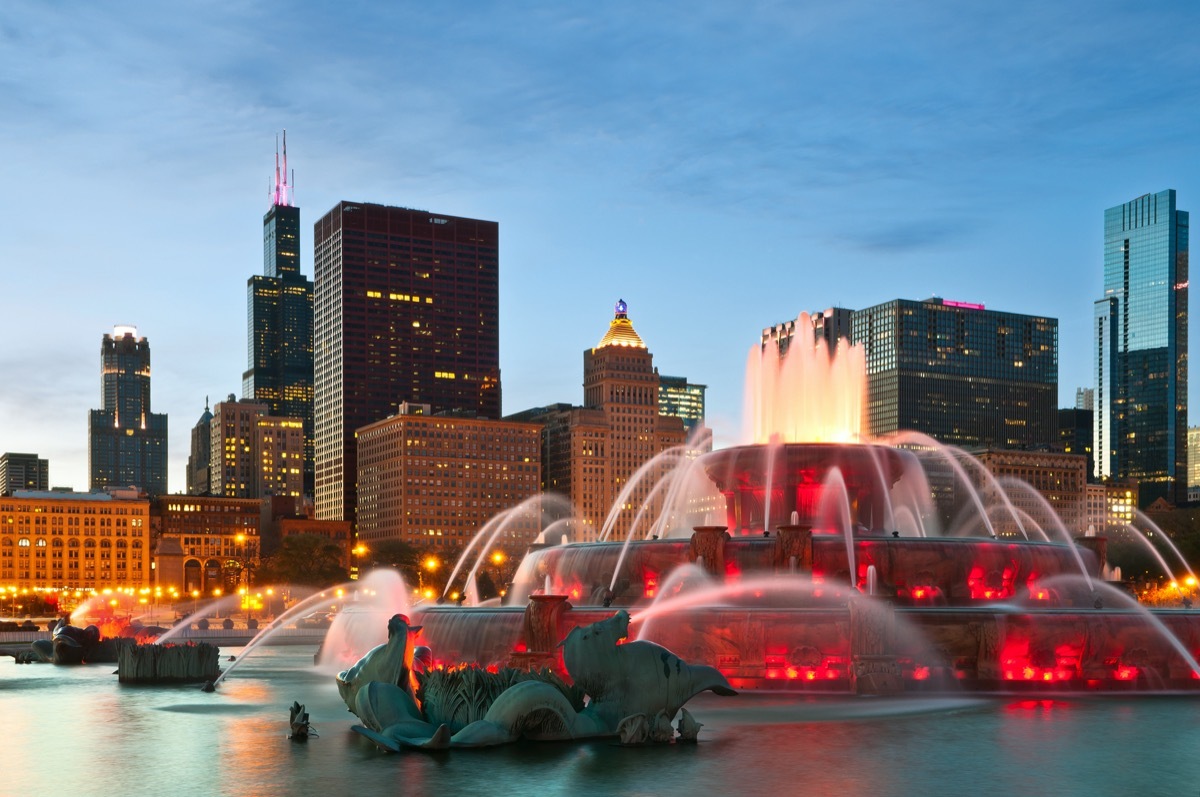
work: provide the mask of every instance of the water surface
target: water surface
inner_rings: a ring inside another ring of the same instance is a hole
[[[119,685],[110,664],[79,667],[22,665],[0,658],[0,715],[7,738],[0,767],[0,794],[117,795],[288,795],[395,794],[455,797],[462,795],[720,795],[1003,795],[1009,797],[1049,794],[1130,795],[1193,795],[1200,789],[1200,700],[1195,696],[1064,698],[1039,697],[985,698],[821,699],[755,694],[726,698],[704,695],[689,706],[703,726],[700,744],[625,749],[611,742],[526,744],[488,750],[386,753],[349,730],[355,719],[339,700],[332,679],[311,667],[313,650],[306,647],[260,647],[211,695],[193,686],[152,687]],[[294,699],[306,704],[320,737],[301,744],[288,741],[288,708]]]

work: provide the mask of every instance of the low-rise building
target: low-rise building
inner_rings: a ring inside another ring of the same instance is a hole
[[[1072,535],[1081,535],[1087,531],[1086,481],[1087,457],[1081,454],[1069,454],[1045,451],[1001,450],[988,449],[974,454],[1005,491],[1012,506],[1021,519],[1020,523],[1009,513],[996,513],[992,520],[999,524],[995,530],[998,536],[1024,536],[1021,529],[1026,524],[1025,517],[1044,526],[1047,508],[1053,511]],[[1018,480],[1032,487],[1034,492],[1015,490],[1004,483],[1009,480]],[[981,486],[986,506],[995,502],[988,486]]]
[[[20,491],[0,499],[0,585],[18,588],[94,590],[108,588],[136,589],[151,586],[151,546],[149,512],[150,502],[135,490],[113,489],[95,493]]]
[[[156,586],[165,589],[176,588],[181,594],[207,596],[230,593],[252,582],[251,572],[260,564],[260,500],[183,495],[168,495],[155,500],[152,511],[157,578]]]

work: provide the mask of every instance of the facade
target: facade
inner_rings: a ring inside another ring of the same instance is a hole
[[[499,418],[501,403],[499,356],[498,223],[441,215],[423,211],[361,203],[341,202],[315,224],[315,504],[317,519],[354,520],[357,461],[355,430],[387,418],[401,402],[429,404],[433,412],[457,410],[492,419]]]
[[[620,500],[623,509],[650,506],[641,523],[647,523],[658,516],[663,496],[651,497],[652,485],[677,462],[658,459],[660,472],[639,480],[626,492],[632,477],[644,466],[669,449],[681,450],[687,435],[681,418],[660,414],[658,373],[653,365],[653,357],[631,323],[625,302],[618,301],[612,323],[596,347],[584,351],[584,406],[556,405],[524,411],[509,418],[542,424],[543,491],[568,498],[575,513],[570,539],[583,542],[598,539],[610,510]],[[621,511],[608,533],[613,540],[644,532],[645,528],[630,529],[637,511]]]
[[[705,397],[706,385],[690,383],[685,377],[659,375],[659,415],[679,417],[683,421],[687,435],[692,438],[696,431],[704,428],[705,414]]]
[[[234,498],[265,498],[273,495],[300,496],[303,491],[303,467],[305,444],[302,419],[298,418],[281,418],[270,416],[267,403],[237,398],[231,394],[225,402],[219,403],[214,407],[210,424],[210,495]]]
[[[1105,485],[1106,491],[1106,512],[1105,529],[1106,533],[1119,539],[1131,539],[1134,534],[1128,530],[1134,521],[1137,510],[1138,485],[1134,483],[1123,484],[1119,483],[1110,483]]]
[[[1036,494],[1019,490],[1006,490],[1013,507],[1023,517],[1029,517],[1047,526],[1047,509],[1052,510],[1074,536],[1085,534],[1088,525],[1087,460],[1083,455],[1038,451],[986,450],[974,453],[978,460],[997,481],[1016,479],[1032,487]],[[1010,513],[998,513],[993,516],[997,537],[1026,537]],[[999,497],[987,494],[995,488],[990,483],[977,485],[986,506],[997,504]]]
[[[1187,482],[1189,490],[1193,488],[1200,488],[1200,427],[1188,427],[1187,434],[1188,466],[1187,470],[1188,478]]]
[[[840,340],[853,340],[853,309],[831,307],[822,312],[814,312],[808,315],[809,321],[812,325],[814,334],[814,342],[824,341],[829,352],[834,352]],[[800,318],[790,320],[763,329],[761,342],[764,347],[771,342],[776,342],[780,356],[786,355],[795,333],[795,327]]]
[[[1090,410],[1094,410],[1095,402],[1095,392],[1094,388],[1077,388],[1074,409]]]
[[[45,588],[86,590],[110,588],[139,588],[152,586],[151,549],[149,502],[132,490],[113,490],[109,492],[90,493],[22,491],[0,498],[0,584],[21,589]]]
[[[1138,506],[1147,506],[1159,497],[1176,504],[1186,500],[1187,472],[1187,390],[1188,212],[1177,209],[1174,189],[1146,195],[1104,211],[1104,296],[1095,305],[1096,414],[1094,434],[1098,477],[1138,482]]]
[[[1059,409],[1058,414],[1059,447],[1064,453],[1084,455],[1087,461],[1087,475],[1089,480],[1093,480],[1095,468],[1093,445],[1094,411],[1090,409],[1073,408],[1075,409]]]
[[[12,495],[16,490],[49,491],[49,481],[48,460],[39,458],[37,454],[30,454],[6,452],[0,455],[0,495]]]
[[[264,245],[264,274],[252,276],[247,282],[248,320],[247,370],[243,374],[242,397],[267,404],[269,416],[301,419],[304,428],[305,450],[303,473],[304,490],[311,494],[313,482],[313,407],[314,385],[313,344],[313,283],[300,273],[300,210],[294,204],[288,171],[285,131],[284,136],[282,176],[277,151],[275,178],[270,207],[263,219]]]
[[[1109,486],[1093,482],[1089,482],[1086,486],[1085,496],[1086,506],[1086,530],[1099,534],[1106,534],[1108,530],[1108,502]]]
[[[358,430],[358,539],[368,544],[385,540],[397,540],[423,548],[463,549],[488,521],[538,495],[541,483],[540,428],[537,424],[431,414],[428,405],[416,405],[402,404],[398,414]],[[493,546],[513,552],[522,550],[533,542],[542,527],[539,507],[535,505],[505,522]]]
[[[206,408],[191,431],[191,442],[187,468],[187,483],[186,492],[190,495],[209,495],[211,491],[210,469],[211,451],[211,423],[213,416],[206,397]]]
[[[184,595],[209,596],[231,593],[252,583],[252,571],[258,566],[261,549],[259,539],[261,504],[258,500],[200,496],[166,495],[154,501],[151,509],[158,587],[167,590],[173,588]]]
[[[1045,448],[1057,443],[1058,324],[1057,319],[988,310],[980,305],[934,298],[922,301],[894,300],[853,313],[853,341],[865,346],[867,362],[869,435],[879,438],[905,430],[928,434],[942,443],[964,448]]]
[[[117,326],[112,335],[104,334],[101,347],[102,383],[102,408],[89,412],[89,465],[91,489],[136,487],[153,496],[167,493],[168,415],[151,413],[151,390],[150,347],[146,337],[138,337],[136,327]]]

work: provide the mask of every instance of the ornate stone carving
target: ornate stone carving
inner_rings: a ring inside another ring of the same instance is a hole
[[[723,578],[725,569],[725,544],[730,538],[725,526],[699,526],[694,528],[689,554],[689,561],[694,563],[701,561],[706,572],[718,578]]]
[[[353,729],[388,749],[490,746],[525,738],[549,740],[619,735],[631,743],[668,740],[674,736],[670,722],[689,699],[703,690],[725,695],[736,694],[723,675],[713,667],[687,664],[661,646],[640,640],[617,645],[628,633],[629,615],[622,610],[604,621],[573,629],[561,644],[564,662],[571,678],[589,697],[586,707],[579,709],[562,683],[554,683],[552,675],[536,676],[523,672],[495,696],[475,690],[443,689],[436,693],[476,707],[484,716],[459,728],[429,722],[429,716],[452,716],[441,707],[422,706],[415,694],[400,686],[412,671],[413,654],[403,618],[392,618],[397,630],[386,645],[379,646],[338,678],[339,689],[349,708],[365,723]],[[699,724],[685,716],[680,725],[692,734]],[[472,679],[485,691],[494,677]],[[425,692],[425,701],[441,699]]]

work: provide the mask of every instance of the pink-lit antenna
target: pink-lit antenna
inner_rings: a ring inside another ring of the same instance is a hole
[[[279,138],[277,135],[276,152],[275,179],[271,198],[274,205],[279,206],[291,206],[293,202],[287,163],[286,136],[286,130],[283,130],[283,158],[281,171]]]

